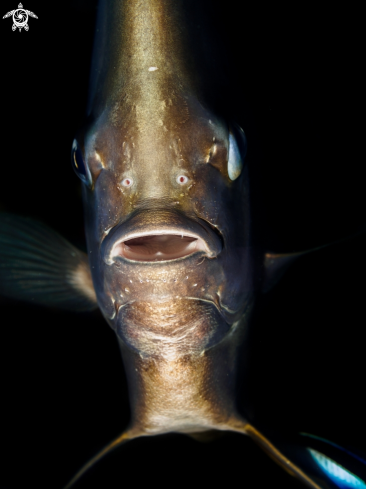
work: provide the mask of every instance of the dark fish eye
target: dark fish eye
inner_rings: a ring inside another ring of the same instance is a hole
[[[83,155],[81,150],[76,140],[73,140],[71,159],[72,157],[72,165],[74,170],[77,175],[86,185],[90,186],[91,182],[91,177],[87,167],[84,161]]]

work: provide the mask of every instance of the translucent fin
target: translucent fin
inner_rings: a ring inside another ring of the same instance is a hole
[[[0,294],[12,298],[23,300],[41,305],[51,306],[74,311],[87,311],[97,308],[96,296],[93,285],[87,256],[72,245],[60,235],[45,225],[32,219],[6,213],[0,213]]]
[[[112,451],[119,446],[132,439],[137,437],[128,431],[123,433],[105,447],[96,455],[85,464],[69,482],[63,489],[69,489],[74,486],[75,483],[79,481],[82,476],[93,466],[98,462],[106,455]]]
[[[264,263],[265,272],[262,287],[262,292],[265,293],[269,292],[277,283],[282,277],[291,264],[298,258],[304,255],[324,248],[330,246],[345,242],[366,233],[366,224],[360,226],[358,230],[352,234],[338,240],[307,250],[298,252],[279,254],[281,253],[268,252],[265,254]]]
[[[272,289],[282,277],[290,265],[298,258],[308,252],[302,252],[282,254],[268,252],[265,255],[264,265],[265,269],[265,273],[264,280],[262,286],[262,292],[266,293]]]

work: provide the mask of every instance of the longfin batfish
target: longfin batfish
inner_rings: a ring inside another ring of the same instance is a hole
[[[183,433],[197,438],[213,430],[247,434],[280,465],[308,487],[316,489],[337,485],[336,472],[344,469],[351,484],[363,483],[360,472],[363,461],[354,457],[338,463],[339,449],[330,455],[309,436],[304,450],[299,442],[295,443],[303,455],[296,456],[287,446],[253,425],[238,409],[236,402],[239,358],[245,341],[256,297],[272,288],[286,267],[301,253],[283,255],[264,252],[253,245],[250,206],[248,167],[245,160],[247,144],[245,133],[217,101],[221,97],[222,78],[211,42],[199,43],[203,35],[209,39],[204,10],[200,11],[200,2],[158,0],[120,1],[100,2],[86,124],[74,140],[72,147],[72,165],[82,183],[88,258],[47,227],[27,219],[3,214],[0,218],[0,277],[2,294],[40,304],[75,310],[90,310],[98,306],[117,336],[129,385],[131,419],[128,428],[81,469],[64,489],[73,487],[90,468],[110,451],[131,439],[173,432]],[[306,455],[312,457],[312,463],[306,464]]]

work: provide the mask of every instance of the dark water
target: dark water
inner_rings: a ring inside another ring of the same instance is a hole
[[[231,46],[228,75],[234,83],[228,102],[236,107],[237,120],[244,128],[248,137],[253,199],[253,219],[258,238],[274,251],[296,251],[324,244],[350,234],[364,222],[365,199],[361,124],[361,65],[357,30],[350,12],[305,11],[302,5],[289,10],[265,10],[255,2],[246,4],[244,12],[238,14],[238,2],[210,2],[218,34]],[[99,313],[76,315],[1,299],[0,358],[1,363],[0,484],[9,489],[21,489],[25,487],[61,488],[79,466],[124,428],[129,415],[126,385],[116,340]],[[308,255],[295,264],[275,290],[259,304],[251,337],[250,380],[244,396],[250,415],[280,429],[306,431],[366,450],[365,403],[364,399],[365,353],[364,340],[365,236]],[[93,8],[86,9],[82,2],[58,5],[48,2],[34,1],[23,5],[40,17],[29,21],[29,32],[11,32],[11,18],[1,21],[2,145],[0,183],[0,209],[41,219],[81,247],[84,241],[80,185],[70,166],[70,146],[85,109],[94,17]],[[167,488],[177,479],[183,484],[228,484],[251,488],[271,487],[302,488],[244,437],[234,434],[205,446],[177,434],[148,440],[136,440],[103,463],[84,487],[120,487],[122,482],[146,484],[154,481]],[[16,2],[2,2],[3,15],[15,7]],[[166,470],[167,466],[177,476],[173,481]]]

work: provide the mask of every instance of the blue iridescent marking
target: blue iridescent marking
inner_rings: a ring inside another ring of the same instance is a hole
[[[366,460],[362,458],[358,455],[339,445],[331,441],[330,441],[318,436],[302,432],[300,435],[303,436],[315,439],[321,441],[342,451],[350,455],[361,462],[366,465]]]
[[[319,452],[311,448],[307,448],[311,455],[313,459],[334,484],[341,489],[366,489],[366,483],[364,482],[358,477],[342,467],[331,459],[327,457]]]

